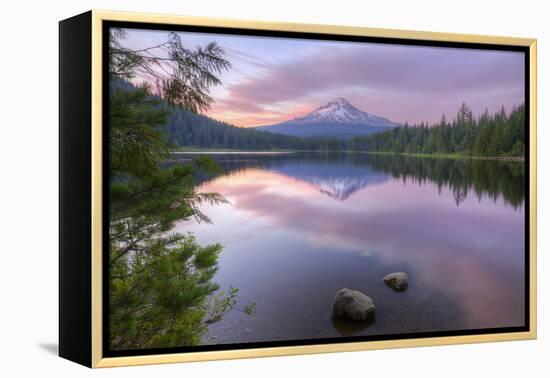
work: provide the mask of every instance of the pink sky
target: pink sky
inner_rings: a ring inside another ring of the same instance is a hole
[[[216,101],[206,115],[238,126],[248,127],[276,123],[304,115],[336,97],[344,97],[361,110],[401,123],[436,122],[444,112],[451,119],[463,101],[468,103],[477,115],[487,108],[494,112],[502,106],[509,109],[524,102],[524,54],[519,52],[361,43],[225,35],[198,33],[180,33],[184,44],[191,48],[215,41],[225,50],[226,57],[232,64],[232,69],[221,74],[222,85],[212,89],[211,93]],[[167,38],[167,31],[128,30],[128,37],[124,44],[131,48],[142,48],[155,45]]]

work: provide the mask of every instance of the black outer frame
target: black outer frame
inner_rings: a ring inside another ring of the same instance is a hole
[[[92,174],[91,170],[92,52],[92,12],[88,12],[60,22],[59,37],[59,113],[60,121],[59,150],[60,158],[59,227],[59,356],[92,368],[91,241],[91,196]],[[529,47],[476,43],[448,42],[378,37],[370,37],[243,29],[220,27],[172,25],[115,21],[103,21],[103,62],[102,95],[103,146],[108,146],[108,123],[109,95],[108,60],[108,28],[117,27],[227,34],[358,42],[363,42],[512,51],[522,51],[525,57],[525,106],[529,110],[526,114],[525,209],[525,326],[515,327],[368,336],[358,336],[323,339],[295,340],[173,348],[143,349],[124,351],[110,351],[108,343],[108,306],[103,306],[102,357],[114,357],[254,348],[372,341],[521,332],[530,331],[530,222],[530,60]],[[102,148],[103,193],[108,193],[108,148]],[[108,288],[108,259],[103,258],[103,277],[102,288],[104,298]],[[104,219],[102,248],[105,257],[108,245],[108,221]],[[108,196],[103,196],[103,214],[109,214]]]
[[[92,146],[91,142],[92,54],[92,11],[59,22],[59,356],[92,368],[92,315],[91,284],[92,200],[91,195],[92,179],[91,168]]]

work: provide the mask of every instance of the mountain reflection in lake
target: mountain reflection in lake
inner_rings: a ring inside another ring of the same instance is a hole
[[[213,221],[212,225],[187,221],[178,224],[177,231],[194,233],[201,244],[220,243],[224,246],[215,280],[222,288],[237,287],[239,306],[256,301],[256,315],[248,316],[240,311],[232,311],[219,322],[211,325],[203,343],[235,343],[335,337],[353,335],[371,335],[524,326],[524,162],[437,159],[361,154],[297,153],[256,155],[244,154],[213,154],[225,171],[224,175],[208,180],[200,177],[201,191],[219,192],[231,202],[226,205],[206,205],[201,208]],[[376,320],[365,327],[332,323],[331,304],[336,291],[345,287],[361,291],[372,297],[376,305]],[[402,293],[393,292],[381,282],[384,275],[395,271],[406,271],[409,277],[409,289]],[[176,154],[174,160],[184,163],[196,155]]]

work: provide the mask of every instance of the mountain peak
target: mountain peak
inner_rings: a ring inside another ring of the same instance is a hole
[[[294,122],[313,124],[325,123],[340,124],[367,125],[373,125],[373,124],[390,127],[395,125],[392,122],[381,117],[375,116],[360,110],[343,97],[337,97],[324,105],[316,109],[304,117],[295,119]]]
[[[336,110],[341,107],[346,108],[358,109],[351,105],[348,100],[342,97],[337,97],[326,104],[322,106],[321,106],[311,113],[314,113],[319,110],[328,109],[332,109]]]
[[[278,124],[258,127],[263,130],[289,135],[302,136],[335,136],[345,138],[361,135],[366,135],[375,132],[383,131],[396,126],[397,124],[385,118],[370,114],[359,109],[353,105],[345,97],[337,97],[314,110],[305,116],[286,121]]]

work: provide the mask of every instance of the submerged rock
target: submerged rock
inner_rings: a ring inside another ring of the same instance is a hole
[[[373,300],[361,292],[344,288],[337,292],[333,302],[333,316],[338,319],[359,322],[363,322],[369,320],[374,315],[375,307]]]
[[[408,277],[406,273],[402,272],[395,272],[389,274],[383,278],[383,282],[388,286],[394,290],[400,292],[405,291],[408,287]]]

